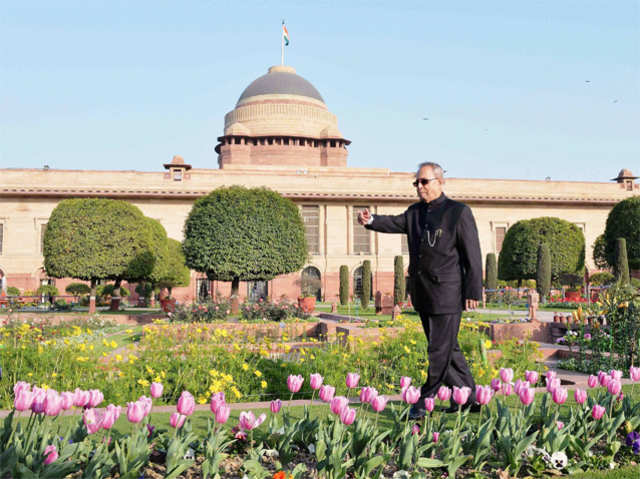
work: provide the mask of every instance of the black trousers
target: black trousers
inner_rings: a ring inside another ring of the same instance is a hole
[[[475,383],[465,358],[461,350],[457,339],[461,317],[461,313],[445,314],[431,314],[419,313],[428,343],[428,357],[429,361],[427,381],[421,386],[421,398],[434,397],[441,385],[462,387],[466,386],[471,388],[472,394],[469,399],[470,403],[475,401]]]

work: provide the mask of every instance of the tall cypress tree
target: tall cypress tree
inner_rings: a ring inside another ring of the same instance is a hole
[[[497,289],[497,262],[495,253],[489,253],[486,255],[485,266],[485,283],[486,289],[493,290]]]
[[[372,287],[371,280],[371,262],[368,260],[364,260],[362,268],[362,292],[361,301],[362,309],[367,309],[370,301]]]
[[[339,277],[339,290],[340,304],[344,306],[348,304],[349,300],[349,270],[347,265],[341,265],[339,271],[340,272]]]
[[[549,247],[547,243],[543,243],[538,246],[537,259],[536,284],[538,293],[543,301],[546,299],[550,292],[551,284],[551,256]]]
[[[394,257],[394,304],[398,304],[403,302],[405,297],[405,287],[406,289],[405,281],[403,261],[403,256],[399,255]]]
[[[626,242],[626,238],[617,238],[616,243],[616,262],[615,273],[617,281],[623,284],[629,284],[630,282],[629,266],[627,254]]]

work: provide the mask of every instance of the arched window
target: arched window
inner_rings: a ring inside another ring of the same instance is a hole
[[[309,266],[304,268],[301,274],[301,290],[302,296],[314,296],[318,302],[322,300],[322,291],[321,274],[318,268],[313,266]]]

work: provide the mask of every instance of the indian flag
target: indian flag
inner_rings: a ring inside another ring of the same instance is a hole
[[[289,35],[286,27],[284,23],[282,25],[282,33],[283,41],[285,46],[288,46],[290,41],[289,39]]]

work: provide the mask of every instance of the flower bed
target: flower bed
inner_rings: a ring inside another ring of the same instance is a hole
[[[263,478],[356,478],[448,477],[486,477],[507,469],[510,477],[574,474],[578,472],[615,468],[633,463],[634,455],[640,453],[640,402],[631,390],[623,398],[620,371],[602,372],[588,381],[591,391],[575,389],[570,407],[566,407],[569,394],[552,371],[546,374],[546,393],[536,395],[533,388],[540,378],[536,371],[526,371],[525,376],[516,380],[512,369],[503,368],[489,386],[478,386],[473,396],[471,389],[441,386],[436,397],[423,400],[426,419],[416,422],[409,420],[409,409],[420,401],[420,393],[410,377],[400,377],[402,404],[392,404],[374,388],[362,385],[360,375],[352,372],[340,379],[346,395],[336,395],[336,388],[317,372],[307,377],[292,374],[286,378],[287,398],[295,398],[307,381],[314,395],[326,404],[319,414],[317,407],[312,414],[306,406],[301,417],[295,417],[279,397],[271,402],[269,414],[245,410],[230,424],[231,411],[222,392],[213,393],[208,400],[211,412],[205,433],[195,433],[191,421],[197,400],[187,391],[181,392],[167,428],[151,419],[153,401],[163,397],[164,385],[155,382],[139,399],[120,406],[109,404],[103,411],[95,408],[105,401],[102,391],[77,389],[60,393],[18,381],[13,387],[13,409],[0,430],[0,472],[1,476],[53,478],[73,477],[128,478],[148,477]],[[55,421],[62,412],[75,408],[82,414],[75,425]],[[121,413],[133,426],[129,434],[112,429]],[[466,407],[474,400],[480,407],[480,413],[472,417]],[[451,415],[440,412],[439,404],[447,405],[450,401],[456,407]],[[633,380],[640,383],[640,367],[628,370]],[[361,405],[353,408],[348,399],[358,394]],[[27,421],[16,419],[16,413],[30,415]]]

